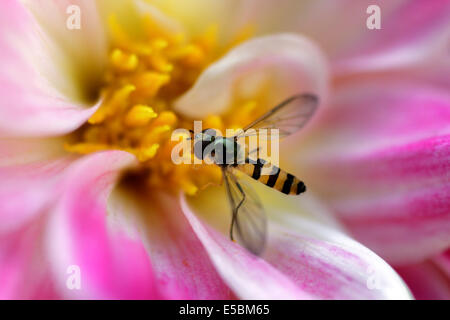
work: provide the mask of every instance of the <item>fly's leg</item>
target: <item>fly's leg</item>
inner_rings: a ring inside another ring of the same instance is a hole
[[[234,241],[233,232],[234,226],[236,221],[239,208],[241,207],[246,198],[245,192],[243,190],[240,184],[236,181],[235,182],[242,196],[242,198],[238,205],[234,208],[232,216],[231,226],[230,227],[230,238],[233,242]],[[239,225],[236,226],[239,228]]]

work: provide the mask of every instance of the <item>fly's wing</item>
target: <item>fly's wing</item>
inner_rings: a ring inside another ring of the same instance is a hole
[[[237,135],[238,138],[251,136],[257,134],[258,130],[263,129],[279,129],[279,139],[294,133],[303,127],[310,120],[318,106],[318,96],[311,94],[298,94],[300,95],[295,95],[283,101],[261,117],[251,123],[243,129],[243,132]],[[245,132],[249,129],[255,129],[255,131],[248,133]]]
[[[223,169],[224,179],[230,204],[232,211],[232,219],[230,229],[230,237],[233,241],[235,239],[244,247],[255,255],[260,255],[264,249],[266,241],[267,225],[266,216],[262,205],[258,197],[251,186],[242,179],[238,179],[234,174],[230,168]]]

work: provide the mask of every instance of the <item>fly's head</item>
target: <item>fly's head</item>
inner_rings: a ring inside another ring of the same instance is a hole
[[[200,133],[196,133],[196,134],[192,132],[194,142],[193,146],[194,150],[194,154],[197,159],[202,160],[208,157],[213,159],[214,155],[214,144],[216,140],[217,136],[217,132],[213,129],[205,129]]]

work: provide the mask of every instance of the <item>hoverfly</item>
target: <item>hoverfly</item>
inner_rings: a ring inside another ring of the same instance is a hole
[[[248,250],[256,255],[260,255],[265,247],[267,227],[266,216],[262,205],[257,195],[248,183],[237,176],[235,170],[239,170],[256,180],[287,195],[298,195],[306,191],[306,185],[295,176],[273,165],[271,174],[261,175],[262,168],[271,164],[267,161],[258,157],[250,159],[251,154],[259,150],[253,150],[246,154],[243,162],[238,160],[241,148],[238,142],[240,138],[245,138],[248,132],[254,132],[263,129],[278,129],[280,139],[295,133],[304,126],[313,115],[318,105],[318,97],[312,94],[299,94],[288,98],[260,117],[245,127],[237,134],[231,137],[216,136],[214,129],[206,129],[193,137],[194,143],[194,156],[201,160],[209,155],[215,164],[221,167],[229,201],[232,212],[230,229],[229,233],[231,240],[235,239]]]

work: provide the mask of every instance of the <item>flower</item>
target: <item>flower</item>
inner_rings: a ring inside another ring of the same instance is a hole
[[[448,1],[382,1],[383,30],[366,30],[365,0],[349,7],[344,0],[337,2],[333,8],[321,1],[188,1],[42,1],[1,1],[0,118],[1,145],[0,162],[0,298],[39,298],[274,299],[368,299],[411,298],[409,290],[394,270],[362,242],[398,268],[419,298],[423,287],[437,297],[448,297],[448,289],[435,290],[436,276],[424,266],[432,259],[448,272],[448,263],[436,256],[449,246],[448,123],[448,77],[444,71],[448,36]],[[220,171],[210,165],[199,169],[170,163],[170,130],[189,126],[192,119],[202,119],[214,129],[242,125],[280,100],[296,92],[314,92],[322,101],[317,117],[304,132],[288,139],[281,145],[282,165],[308,183],[308,194],[291,199],[254,183],[270,218],[267,251],[257,258],[226,237],[230,219],[223,188],[206,184],[220,181]],[[81,29],[66,29],[67,6],[74,4],[81,8]],[[81,286],[73,289],[71,283],[73,266],[78,267]],[[419,272],[432,280],[419,285],[411,280]]]

